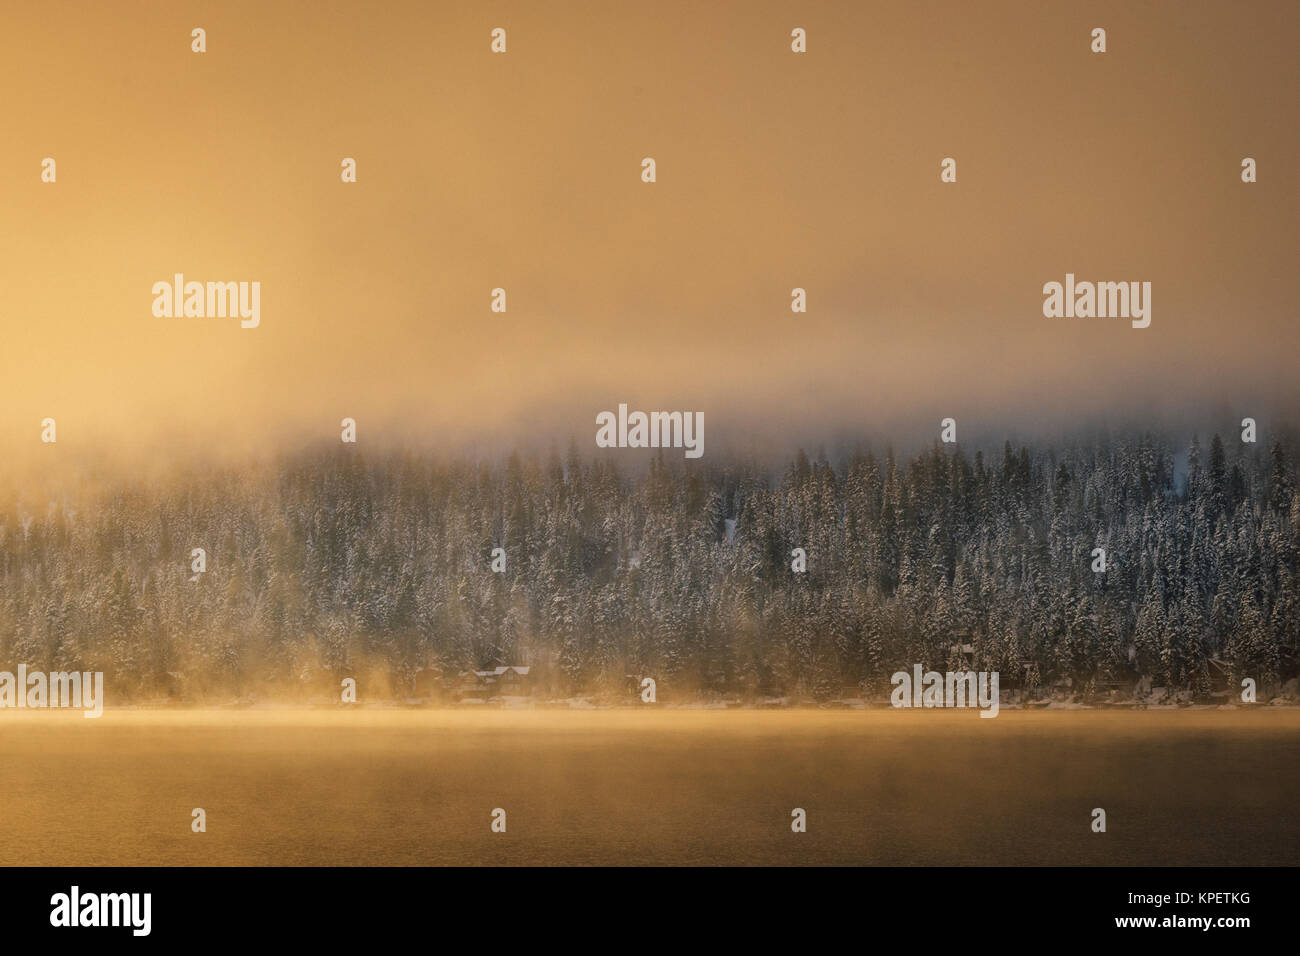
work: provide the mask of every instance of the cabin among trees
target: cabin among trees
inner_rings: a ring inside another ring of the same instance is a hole
[[[456,683],[455,694],[456,699],[478,698],[489,699],[493,697],[518,696],[528,696],[532,690],[529,678],[531,666],[507,665],[484,670],[470,670],[461,672]]]

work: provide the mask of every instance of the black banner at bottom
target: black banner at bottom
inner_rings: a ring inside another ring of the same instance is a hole
[[[695,868],[537,869],[501,868],[13,868],[0,871],[0,903],[6,938],[35,937],[47,942],[96,943],[107,940],[218,943],[268,939],[336,945],[431,933],[448,941],[478,932],[547,938],[557,945],[705,942],[772,945],[788,938],[804,945],[846,937],[912,945],[926,939],[944,947],[959,936],[1002,941],[1133,937],[1138,943],[1201,939],[1227,944],[1270,939],[1295,926],[1295,868],[840,868],[798,869]]]

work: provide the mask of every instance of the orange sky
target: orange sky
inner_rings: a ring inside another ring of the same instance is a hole
[[[596,411],[631,407],[704,410],[711,448],[790,435],[804,442],[862,426],[902,439],[950,414],[975,432],[1065,426],[1093,413],[1131,417],[1209,407],[1226,420],[1297,410],[1295,279],[1300,196],[1290,164],[1298,154],[1300,4],[1280,3],[1017,3],[353,3],[309,2],[6,3],[0,14],[0,271],[5,346],[0,352],[0,450],[16,457],[39,448],[39,420],[57,418],[60,450],[107,445],[161,454],[184,445],[244,447],[336,437],[342,416],[358,418],[362,441],[393,437],[441,447],[543,438],[592,444]],[[1069,272],[1082,279],[1151,281],[1153,325],[1137,331],[1121,320],[1043,318],[1041,286]],[[195,280],[261,281],[261,327],[248,331],[231,320],[154,318],[150,286],[178,271]],[[510,52],[490,54],[489,31],[506,27]],[[1240,183],[1241,157],[1258,159],[1259,183]],[[342,157],[358,159],[358,184],[339,183]],[[1109,53],[1090,53],[1089,30],[1107,28]],[[809,313],[790,313],[790,289],[808,289]],[[808,29],[808,54],[789,52],[792,27]],[[940,184],[939,161],[956,157],[958,183]],[[208,53],[190,53],[192,27],[208,30]],[[40,183],[42,157],[57,159],[58,183]],[[489,292],[505,287],[509,312],[490,313]],[[658,183],[639,181],[643,156],[657,159]]]

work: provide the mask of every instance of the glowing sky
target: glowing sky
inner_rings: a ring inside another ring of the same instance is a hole
[[[1296,409],[1296,262],[1300,193],[1296,186],[1299,8],[1295,3],[1091,3],[1086,12],[1039,3],[311,3],[9,4],[0,15],[0,295],[0,441],[11,456],[39,448],[39,420],[57,418],[60,449],[106,443],[149,450],[336,437],[342,416],[357,417],[362,435],[440,444],[593,437],[595,412],[618,406],[704,410],[712,447],[790,434],[803,441],[862,426],[900,436],[951,415],[974,431],[1063,426],[1094,413],[1128,417],[1206,407],[1227,420]],[[179,271],[196,280],[261,281],[261,327],[243,331],[235,320],[155,319],[150,287]],[[1151,281],[1153,324],[1042,317],[1042,285],[1069,272],[1082,279]],[[508,29],[508,54],[488,52],[494,26]],[[807,288],[809,313],[791,314],[790,290]],[[339,182],[341,158],[357,158],[358,183]],[[939,183],[939,161],[957,159],[958,183]],[[1107,28],[1109,52],[1090,53],[1090,30]],[[790,30],[807,29],[809,53],[790,53]],[[1242,157],[1258,160],[1259,182],[1240,182]],[[489,312],[492,288],[507,289],[508,313]],[[190,52],[194,26],[208,30],[208,53]],[[39,181],[44,156],[57,159],[57,184]],[[640,182],[644,156],[656,158],[658,182]]]

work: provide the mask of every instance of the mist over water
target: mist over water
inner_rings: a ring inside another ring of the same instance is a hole
[[[665,712],[111,711],[96,723],[54,714],[0,714],[0,754],[24,771],[0,777],[0,865],[318,865],[667,864],[1100,865],[1293,864],[1300,849],[1300,712],[1004,712],[995,720],[979,720],[974,712],[669,711]],[[1091,809],[1107,808],[1108,832],[1090,832]],[[507,811],[507,832],[490,832],[490,812],[499,806]],[[190,832],[191,809],[206,809],[207,833]],[[807,810],[807,833],[791,833],[791,809]]]

